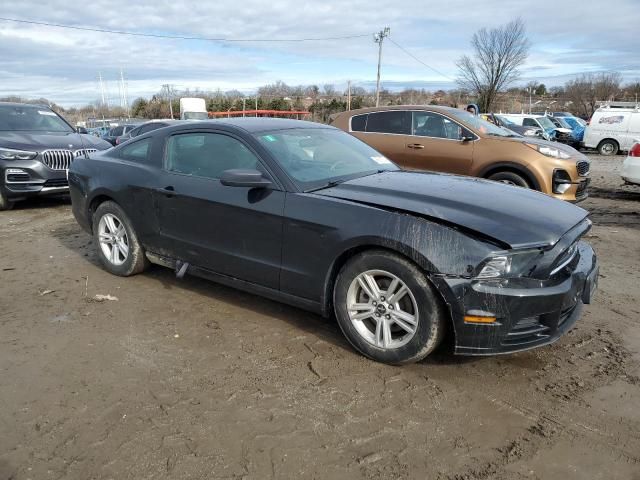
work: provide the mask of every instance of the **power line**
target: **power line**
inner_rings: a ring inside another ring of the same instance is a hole
[[[276,39],[240,39],[218,38],[173,35],[146,33],[116,30],[105,29],[94,27],[85,27],[46,22],[0,17],[0,20],[10,22],[43,26],[95,32],[113,34],[143,37],[183,40],[194,40],[216,42],[280,42],[301,42],[322,41],[341,40],[368,37],[370,37],[371,33],[363,34],[330,37],[308,38]]]
[[[452,81],[456,80],[448,76],[431,66],[424,62],[393,40],[393,39],[389,38],[389,41],[406,54],[415,60],[419,63],[428,68],[434,72]]]

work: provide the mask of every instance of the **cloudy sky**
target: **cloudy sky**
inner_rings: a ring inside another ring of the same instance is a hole
[[[218,38],[252,41],[226,42],[150,38],[67,29],[0,20],[0,96],[15,94],[27,97],[44,97],[66,106],[85,104],[100,97],[98,74],[102,74],[108,96],[115,105],[119,102],[118,81],[120,69],[124,70],[129,98],[156,93],[167,82],[180,89],[191,88],[252,91],[258,86],[280,80],[290,84],[334,84],[340,88],[348,81],[369,87],[376,78],[377,47],[371,34],[389,25],[392,40],[441,73],[437,73],[418,63],[389,41],[384,44],[382,84],[393,89],[412,84],[432,89],[453,87],[456,74],[455,60],[467,51],[471,34],[481,27],[494,27],[520,16],[525,22],[533,46],[520,83],[535,79],[555,86],[582,72],[621,71],[626,81],[640,79],[640,48],[638,0],[611,0],[607,2],[588,0],[538,0],[534,2],[494,0],[400,0],[380,2],[373,0],[318,0],[309,2],[289,0],[204,1],[200,0],[156,0],[71,2],[67,0],[3,0],[0,15],[4,18],[161,35]],[[319,41],[263,42],[258,40],[346,37]]]

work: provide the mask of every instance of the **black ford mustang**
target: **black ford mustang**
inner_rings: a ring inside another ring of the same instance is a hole
[[[594,250],[580,238],[591,228],[586,210],[532,191],[474,178],[401,171],[385,157],[353,137],[334,128],[302,121],[248,118],[180,124],[150,132],[111,150],[76,159],[68,172],[74,213],[79,223],[94,236],[102,263],[109,272],[124,276],[140,273],[151,262],[174,268],[179,276],[188,272],[327,315],[334,311],[340,326],[353,347],[372,359],[395,364],[417,361],[430,353],[441,341],[447,328],[454,329],[456,353],[483,355],[517,351],[552,343],[576,323],[584,303],[589,303],[597,282],[598,268]]]

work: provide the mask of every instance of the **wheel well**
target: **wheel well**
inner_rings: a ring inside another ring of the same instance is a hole
[[[106,195],[99,195],[92,199],[89,205],[88,212],[88,217],[91,228],[93,228],[93,216],[99,205],[107,201],[113,201],[113,199]]]
[[[619,149],[619,147],[620,145],[618,141],[614,139],[610,138],[604,138],[606,139],[602,139],[598,144],[597,148],[598,148],[605,142],[611,142],[617,145]]]
[[[340,255],[334,262],[327,277],[324,294],[323,305],[323,314],[328,317],[333,311],[333,290],[338,275],[343,266],[354,256],[363,252],[371,250],[380,250],[389,252],[400,256],[413,264],[422,271],[434,290],[437,294],[438,298],[447,314],[447,319],[448,327],[455,332],[451,310],[444,296],[431,279],[428,272],[423,269],[414,259],[399,251],[391,248],[374,245],[361,245],[347,250]]]
[[[482,176],[487,179],[491,176],[497,173],[504,172],[508,172],[516,174],[524,178],[530,186],[532,188],[539,191],[540,189],[539,184],[533,175],[527,170],[523,168],[509,165],[502,165],[493,167],[486,171]]]

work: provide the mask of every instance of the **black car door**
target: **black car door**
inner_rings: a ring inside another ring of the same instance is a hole
[[[283,216],[285,193],[276,187],[265,189],[223,186],[219,180],[221,173],[229,169],[258,169],[269,175],[255,152],[239,138],[225,131],[182,131],[168,136],[165,147],[164,168],[154,195],[163,243],[171,250],[173,257],[216,272],[276,289],[279,285]]]

